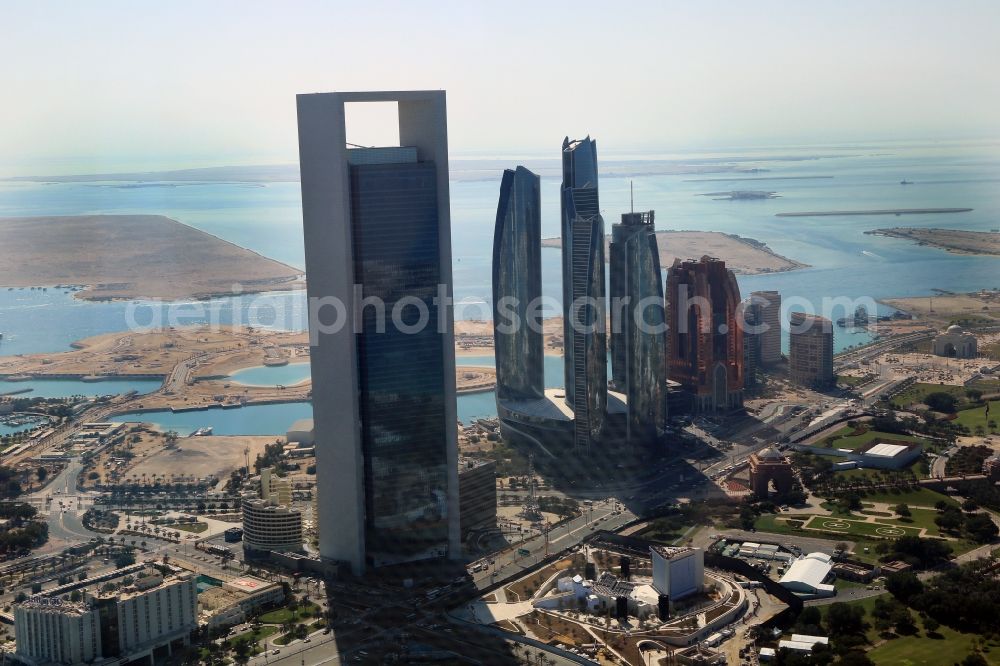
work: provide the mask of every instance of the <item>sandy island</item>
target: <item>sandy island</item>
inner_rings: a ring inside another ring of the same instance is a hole
[[[270,331],[246,327],[211,330],[206,326],[188,326],[142,333],[110,333],[79,341],[71,351],[8,357],[0,357],[0,392],[31,397],[31,392],[17,393],[25,381],[32,379],[81,379],[94,382],[95,392],[100,393],[100,379],[152,378],[164,382],[154,393],[134,396],[130,405],[120,410],[186,409],[302,401],[311,398],[311,382],[307,380],[290,385],[245,385],[230,376],[240,370],[253,367],[309,362],[309,334]],[[459,394],[493,390],[496,381],[495,368],[486,366],[460,366],[455,369]]]
[[[956,207],[952,208],[883,209],[853,210],[811,211],[775,213],[775,217],[836,216],[903,215],[938,214],[950,213],[971,212],[973,208]]]
[[[946,250],[951,253],[996,256],[1000,255],[1000,233],[934,228],[922,228],[896,227],[871,230],[864,233],[910,240],[919,244]]]
[[[1000,319],[1000,290],[984,290],[978,292],[966,293],[939,293],[925,296],[878,299],[883,303],[914,315],[918,320],[934,322],[942,329],[954,320],[965,320],[988,325]]]
[[[169,218],[156,215],[94,215],[79,216],[0,218],[0,285],[6,288],[61,285],[87,285],[75,296],[88,300],[155,298],[172,300],[234,294],[234,284],[244,293],[304,287],[301,271]]]
[[[748,275],[789,271],[808,267],[808,265],[782,256],[769,249],[766,244],[756,240],[718,232],[688,231],[673,231],[656,231],[661,267],[666,268],[672,264],[675,258],[685,259],[696,259],[706,255],[718,258],[726,262],[727,266],[737,274]],[[542,239],[542,247],[561,248],[561,239],[557,238]],[[606,247],[606,256],[610,256],[610,252]],[[610,243],[610,236],[605,242]]]

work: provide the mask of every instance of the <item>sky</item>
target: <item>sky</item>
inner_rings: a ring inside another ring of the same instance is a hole
[[[598,137],[604,154],[896,140],[993,139],[1000,137],[1000,39],[1000,1],[813,2],[757,0],[753,2],[588,1],[418,2],[362,1],[288,2],[45,2],[0,2],[0,176],[296,162],[295,94],[338,90],[445,89],[448,95],[450,149],[453,155],[541,155],[557,150],[564,135]],[[364,108],[352,113],[348,140],[365,145],[389,142],[392,110]]]

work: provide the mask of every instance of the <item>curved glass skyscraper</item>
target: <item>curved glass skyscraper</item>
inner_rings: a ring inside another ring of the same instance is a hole
[[[497,379],[497,399],[535,399],[544,397],[544,351],[540,320],[529,323],[530,309],[541,296],[541,253],[540,188],[539,176],[520,166],[513,170],[505,170],[502,180],[495,227],[492,271],[494,332]]]
[[[604,264],[605,256],[604,223],[600,214],[597,178],[596,143],[588,137],[582,140],[564,139],[562,150],[563,177],[561,190],[565,383],[566,402],[574,411],[574,443],[578,446],[588,446],[600,437],[603,430],[607,402],[606,317]]]
[[[627,395],[628,418],[627,437],[631,443],[654,443],[665,427],[667,414],[666,401],[666,381],[667,371],[665,310],[657,241],[655,234],[653,211],[623,214],[621,223],[613,226],[610,248],[611,338],[612,375],[615,388]]]

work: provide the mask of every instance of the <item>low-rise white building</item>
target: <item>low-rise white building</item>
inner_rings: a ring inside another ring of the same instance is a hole
[[[778,582],[794,593],[805,596],[821,597],[832,596],[836,593],[833,585],[824,583],[832,571],[832,559],[829,555],[819,552],[814,552],[795,560]]]
[[[210,588],[199,595],[202,620],[210,627],[230,626],[244,621],[256,610],[275,606],[284,600],[284,590],[280,584],[249,576],[245,576],[226,582],[221,586]]]
[[[127,585],[94,593],[84,590],[81,602],[70,602],[60,597],[36,596],[15,607],[16,661],[29,666],[40,666],[44,664],[119,663],[150,657],[155,650],[170,649],[173,644],[187,642],[191,632],[197,627],[197,584],[195,575],[186,573],[166,577],[149,569],[145,574],[139,575]]]
[[[968,332],[958,325],[952,325],[943,333],[936,336],[932,342],[932,353],[938,356],[960,358],[976,358],[978,354],[978,344],[976,336]]]
[[[76,664],[89,662],[101,657],[101,639],[97,612],[87,603],[65,601],[59,598],[33,597],[14,608],[14,627],[17,659],[26,664]]]
[[[790,640],[780,640],[778,645],[779,649],[785,649],[794,651],[807,653],[812,652],[816,644],[829,644],[829,637],[793,634]]]

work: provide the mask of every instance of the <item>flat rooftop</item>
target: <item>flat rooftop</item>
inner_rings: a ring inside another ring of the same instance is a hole
[[[651,546],[651,550],[655,552],[665,559],[671,559],[683,557],[696,552],[698,549],[686,546],[678,546],[674,547],[670,546]]]
[[[50,597],[39,595],[34,595],[18,605],[18,607],[35,610],[47,610],[64,614],[83,614],[90,611],[89,604],[81,601],[69,601],[59,597]]]
[[[224,583],[223,587],[245,594],[253,594],[272,587],[278,587],[278,583],[271,582],[251,576],[244,576]]]
[[[560,421],[568,424],[573,421],[574,415],[572,408],[567,405],[565,399],[565,390],[561,388],[551,388],[545,390],[545,398],[527,400],[509,399],[499,401],[501,406],[505,409],[516,414],[536,420]],[[607,414],[627,414],[627,397],[621,393],[608,391]]]
[[[861,451],[864,455],[891,458],[895,457],[911,449],[912,445],[906,444],[877,443],[868,449]]]
[[[459,456],[459,469],[473,469],[493,463],[493,461],[487,459]]]

